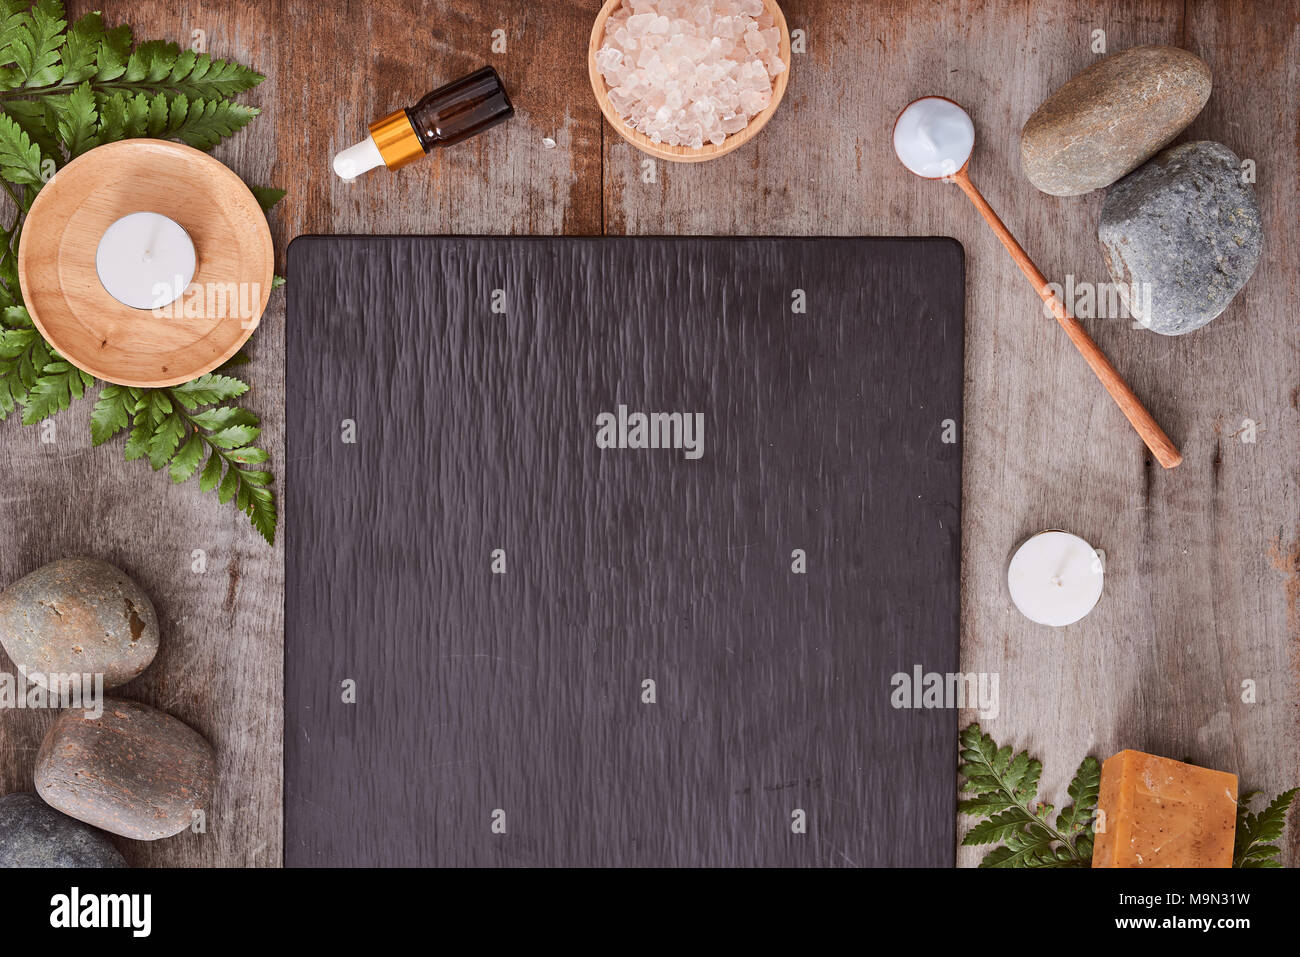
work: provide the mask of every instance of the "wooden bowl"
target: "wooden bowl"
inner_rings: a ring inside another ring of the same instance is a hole
[[[24,302],[42,336],[68,361],[101,380],[136,387],[162,387],[186,382],[222,365],[246,342],[265,310],[274,276],[273,245],[267,220],[257,200],[235,173],[207,154],[176,142],[131,138],[95,148],[65,166],[39,192],[23,225],[17,265]],[[192,282],[182,297],[163,310],[136,310],[117,301],[101,285],[96,268],[96,251],[104,231],[119,218],[139,210],[163,214],[182,226],[193,241],[198,265]]]
[[[608,85],[596,66],[596,54],[603,44],[606,22],[623,0],[607,0],[599,13],[593,26],[589,47],[588,61],[590,81],[601,111],[619,135],[643,152],[662,159],[675,162],[701,162],[722,156],[744,145],[764,127],[779,105],[788,84],[791,62],[789,31],[783,14],[776,0],[763,0],[767,12],[771,14],[780,33],[779,55],[787,67],[775,78],[771,102],[767,108],[753,117],[744,129],[730,135],[719,145],[707,143],[700,149],[652,142],[648,136],[634,129],[623,120],[609,99]]]

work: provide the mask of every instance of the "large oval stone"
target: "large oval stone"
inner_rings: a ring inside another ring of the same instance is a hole
[[[152,840],[173,836],[191,825],[196,810],[208,811],[215,774],[214,752],[210,744],[196,731],[174,717],[142,703],[108,698],[98,719],[82,709],[64,710],[47,732],[37,756],[35,779],[37,792],[51,806],[79,820],[115,834],[138,840]]]
[[[0,868],[118,868],[127,866],[124,859],[105,834],[52,808],[33,793],[19,792],[0,797]]]
[[[158,651],[159,631],[154,607],[141,588],[126,574],[109,563],[95,558],[68,558],[49,563],[10,585],[0,595],[0,642],[8,656],[36,682],[49,688],[48,674],[103,674],[105,687],[111,688],[129,681],[144,671]]]
[[[1110,185],[1157,153],[1190,124],[1208,100],[1213,82],[1210,68],[1187,50],[1161,46],[1141,46],[1110,56],[1079,73],[1053,93],[1028,119],[1021,133],[1021,155],[1023,172],[1038,189],[1053,195],[1077,195]]]
[[[1098,233],[1104,259],[1134,318],[1151,330],[1166,335],[1179,335],[1200,328],[1221,314],[1257,267],[1262,247],[1260,212],[1251,186],[1243,181],[1240,159],[1224,145],[1208,140],[1173,146],[1111,188],[1104,199]]]

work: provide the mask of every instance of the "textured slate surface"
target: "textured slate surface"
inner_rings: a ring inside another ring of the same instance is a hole
[[[954,854],[955,712],[892,709],[889,696],[894,672],[957,670],[961,445],[940,442],[942,420],[961,421],[963,262],[953,240],[799,239],[525,239],[303,237],[289,248],[285,796],[286,864],[593,865],[951,865]],[[598,450],[595,417],[623,403],[633,411],[703,411],[705,454],[693,462],[674,450]],[[793,549],[807,552],[807,574],[791,573]],[[491,573],[491,552],[505,549],[506,575]],[[805,290],[807,314],[791,312],[793,289]],[[807,834],[791,833],[794,811],[806,812]],[[642,703],[644,680],[655,681],[656,703]],[[343,681],[355,681],[356,704],[343,703]],[[355,421],[355,444],[343,442],[344,420]],[[493,290],[503,290],[504,314],[492,312]]]

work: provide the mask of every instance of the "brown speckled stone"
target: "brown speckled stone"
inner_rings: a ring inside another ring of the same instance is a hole
[[[1156,154],[1192,122],[1208,100],[1212,84],[1211,70],[1200,58],[1183,49],[1160,46],[1138,46],[1097,62],[1056,90],[1027,120],[1021,134],[1022,171],[1037,188],[1052,195],[1077,195],[1110,185]]]
[[[68,558],[49,563],[7,587],[0,595],[0,643],[13,662],[27,671],[32,680],[48,687],[45,674],[103,674],[105,687],[111,688],[125,683],[143,672],[158,652],[159,632],[155,611],[148,597],[130,577],[109,563],[93,558]]]
[[[37,756],[35,779],[36,790],[49,805],[72,817],[115,834],[138,840],[152,840],[173,836],[191,825],[194,810],[208,810],[214,784],[215,764],[213,748],[199,733],[174,717],[142,703],[109,698],[104,703],[104,713],[96,720],[80,709],[64,711],[47,732]]]

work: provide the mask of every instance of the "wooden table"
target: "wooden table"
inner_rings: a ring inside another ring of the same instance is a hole
[[[215,153],[249,181],[290,190],[270,218],[278,249],[299,233],[714,234],[954,235],[967,249],[963,669],[1000,674],[1001,715],[982,723],[999,738],[1044,759],[1043,797],[1059,804],[1079,759],[1131,746],[1238,772],[1244,785],[1273,793],[1300,783],[1300,441],[1300,332],[1293,315],[1300,274],[1296,229],[1300,12],[1295,4],[1158,0],[925,3],[786,0],[787,20],[807,36],[783,106],[757,141],[713,164],[653,167],[603,123],[588,86],[584,55],[598,0],[269,1],[169,2],[76,1],[70,14],[101,6],[107,23],[131,22],[138,37],[189,41],[201,29],[211,53],[251,64],[268,77],[247,99],[267,112]],[[943,93],[969,107],[980,134],[971,174],[1050,279],[1108,280],[1095,237],[1102,195],[1058,199],[1036,192],[1018,172],[1018,127],[1053,89],[1098,58],[1089,45],[1100,28],[1112,53],[1144,42],[1186,46],[1213,67],[1215,92],[1187,136],[1217,139],[1255,163],[1266,234],[1264,261],[1229,311],[1204,331],[1174,340],[1132,330],[1121,320],[1090,321],[1091,332],[1185,452],[1185,464],[1169,473],[1156,466],[986,227],[953,187],[916,180],[893,159],[888,134],[895,112],[916,95]],[[0,577],[5,583],[50,560],[77,552],[102,556],[132,573],[156,600],[164,643],[152,669],[122,692],[165,708],[202,730],[217,746],[221,770],[209,833],[124,847],[135,865],[275,865],[281,860],[283,550],[266,546],[233,509],[123,458],[120,443],[90,449],[87,401],[60,416],[52,445],[11,417],[3,428]],[[395,175],[380,171],[348,186],[329,173],[329,157],[364,134],[366,122],[485,62],[499,68],[519,112],[507,126]],[[1064,632],[1032,626],[1009,605],[1004,562],[1019,539],[1045,527],[1068,527],[1107,551],[1109,578],[1101,606]],[[248,403],[263,416],[277,474],[283,474],[284,299],[279,292],[253,342]],[[29,788],[34,753],[49,715],[13,711],[0,716],[0,791]],[[1285,857],[1300,862],[1300,827],[1291,827]],[[206,551],[206,572],[193,572],[194,549]],[[493,31],[504,30],[506,52],[492,52]],[[960,849],[960,864],[978,863],[978,850]],[[1242,701],[1245,681],[1255,682],[1255,702]]]

